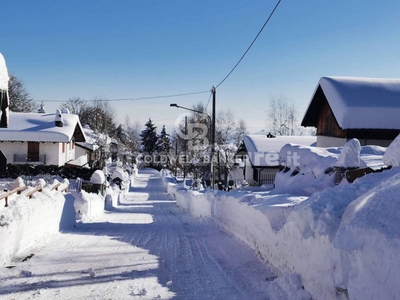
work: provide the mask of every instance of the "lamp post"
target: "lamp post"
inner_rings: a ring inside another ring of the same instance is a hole
[[[215,127],[210,115],[204,112],[189,108],[177,105],[176,103],[172,103],[171,105],[170,103],[170,107],[174,107],[179,108],[197,113],[207,115],[210,126],[209,124],[209,132],[208,132],[212,139],[213,139],[212,131],[214,131],[211,129]],[[211,177],[210,184],[212,189],[214,189],[214,169],[213,165],[214,147],[214,141],[212,141],[211,144]],[[187,133],[188,132],[184,133],[187,134]]]
[[[170,107],[174,107],[183,109],[191,111],[197,113],[206,115],[208,118],[208,119],[210,126],[209,126],[211,130],[212,123],[211,116],[204,112],[200,111],[185,107],[177,105],[176,103],[172,103],[171,105],[170,103]]]

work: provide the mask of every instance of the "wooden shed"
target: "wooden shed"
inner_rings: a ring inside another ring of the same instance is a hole
[[[396,137],[400,132],[400,79],[387,79],[365,78],[343,77],[324,77],[320,79],[301,124],[303,126],[317,127],[317,147],[335,147],[342,146],[349,140],[356,137],[362,145],[377,145],[387,147]]]

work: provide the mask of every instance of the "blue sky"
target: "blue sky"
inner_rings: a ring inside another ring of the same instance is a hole
[[[5,58],[9,70],[22,79],[35,100],[52,100],[65,101],[72,97],[119,99],[208,91],[225,77],[247,48],[264,23],[277,1],[267,0],[204,0],[200,1],[182,0],[117,0],[21,1],[2,2],[2,18],[0,51]],[[399,78],[400,28],[400,2],[393,0],[377,1],[347,0],[330,1],[312,0],[296,1],[283,0],[273,17],[240,65],[217,90],[217,110],[231,108],[237,118],[244,118],[252,134],[265,128],[270,97],[283,95],[294,100],[300,120],[321,76],[349,76]],[[129,116],[132,122],[137,121],[144,124],[150,116],[160,129],[164,123],[170,130],[182,110],[169,107],[170,102],[189,107],[199,102],[208,103],[209,93],[191,96],[135,101],[120,101],[112,102],[121,123]],[[47,112],[55,111],[60,102],[44,102]]]

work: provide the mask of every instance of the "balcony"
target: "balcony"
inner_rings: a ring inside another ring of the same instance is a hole
[[[16,164],[46,164],[46,155],[44,154],[40,155],[36,155],[18,154],[14,154],[14,159],[13,163]]]

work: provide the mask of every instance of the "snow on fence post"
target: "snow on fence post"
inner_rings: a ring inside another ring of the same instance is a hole
[[[36,187],[25,194],[27,197],[31,199],[34,193],[37,192],[41,192],[43,188],[46,184],[47,183],[43,180],[45,179],[38,179],[35,183],[35,185]]]
[[[8,207],[8,197],[13,194],[16,193],[20,194],[26,187],[22,179],[23,178],[18,177],[14,182],[12,186],[10,191],[9,191],[6,189],[4,194],[0,195],[0,200],[5,199],[5,207]]]
[[[61,184],[60,183],[59,189],[60,187],[59,191],[62,192],[67,192],[68,190],[69,184],[69,180],[65,178]]]
[[[57,184],[56,182],[56,184],[52,186],[51,191],[55,190],[58,191],[58,189],[61,184],[59,181]]]

